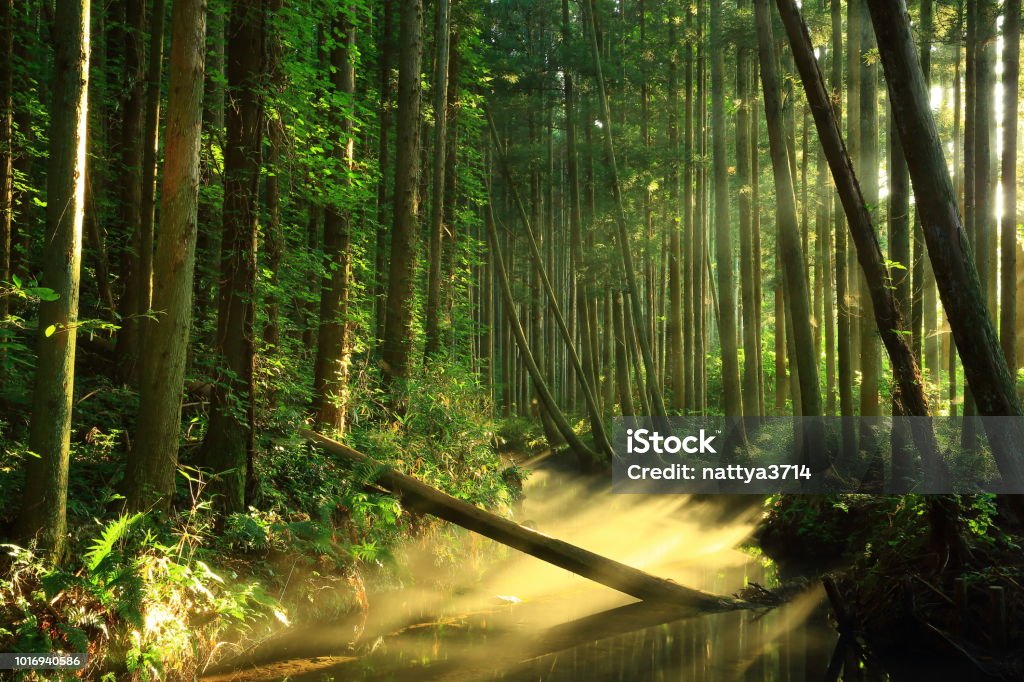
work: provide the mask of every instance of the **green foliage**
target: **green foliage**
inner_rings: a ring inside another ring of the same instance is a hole
[[[200,546],[182,539],[191,537],[189,513],[180,515],[170,526],[158,523],[154,517],[142,513],[120,516],[100,526],[68,565],[52,566],[31,549],[3,544],[6,555],[0,567],[0,647],[8,651],[91,652],[90,675],[118,669],[129,679],[163,679],[169,675],[186,675],[211,654],[210,645],[228,631],[248,628],[270,615],[286,620],[280,606],[256,583],[229,582],[200,558]]]

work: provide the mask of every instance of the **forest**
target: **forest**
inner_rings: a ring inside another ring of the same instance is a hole
[[[1020,206],[1020,0],[0,0],[0,669],[17,679],[178,680],[1008,680],[1024,678],[1024,207]],[[611,485],[622,419],[736,420],[727,456],[747,463],[787,428],[799,462],[828,475],[827,486],[751,494],[617,495]],[[889,484],[836,486],[838,461],[859,463]],[[964,477],[997,484],[957,488]]]

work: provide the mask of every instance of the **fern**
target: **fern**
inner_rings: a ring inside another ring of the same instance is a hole
[[[137,513],[131,516],[122,515],[114,521],[106,525],[98,538],[90,547],[84,558],[86,567],[90,571],[95,571],[106,558],[112,553],[114,546],[121,540],[132,525],[142,518],[143,513]]]

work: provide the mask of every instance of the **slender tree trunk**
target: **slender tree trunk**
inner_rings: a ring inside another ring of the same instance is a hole
[[[220,476],[216,488],[221,508],[227,513],[244,509],[254,483],[252,464],[254,452],[254,300],[262,136],[265,124],[262,95],[264,20],[262,0],[238,0],[232,3],[228,29],[227,62],[228,96],[233,105],[227,108],[224,184],[224,205],[217,329],[215,346],[219,367],[212,394],[210,419],[203,445],[203,463]]]
[[[614,291],[612,295],[612,313],[614,328],[615,352],[615,368],[621,412],[622,416],[631,416],[636,414],[632,399],[632,389],[630,379],[629,362],[626,343],[625,322],[623,306],[623,297],[621,291]]]
[[[925,301],[927,289],[934,289],[933,279],[929,270],[926,276],[923,235],[921,231],[920,216],[915,210],[913,234],[911,322],[912,346],[919,365],[923,365],[932,376],[932,380],[938,382],[937,363],[933,366],[923,354],[925,331]],[[933,0],[920,0],[920,51],[922,69],[930,87],[931,49],[934,31],[933,10]],[[935,317],[934,304],[934,296],[931,296],[931,318]],[[934,342],[934,333],[929,338]]]
[[[120,135],[119,220],[131,246],[122,252],[123,261],[122,326],[118,336],[118,358],[122,379],[134,385],[138,380],[142,317],[150,308],[152,253],[145,250],[141,221],[143,145],[145,53],[143,38],[145,27],[145,0],[125,0],[125,26],[121,32],[124,42],[123,65],[124,87],[122,99],[119,104],[122,114]],[[152,238],[150,234],[147,244],[152,248]]]
[[[268,138],[267,175],[264,185],[264,201],[268,224],[266,228],[266,268],[269,272],[267,287],[268,291],[265,302],[267,320],[263,333],[263,342],[271,352],[279,352],[280,335],[281,281],[280,274],[285,247],[281,211],[281,180],[286,170],[285,157],[285,107],[280,105],[279,100],[283,95],[286,84],[283,71],[284,49],[280,24],[285,21],[282,12],[284,0],[266,0],[266,10],[272,26],[268,32],[266,57],[269,82],[275,109],[267,118]],[[274,389],[270,389],[268,399],[273,402]]]
[[[319,423],[336,432],[343,433],[348,405],[348,373],[350,362],[348,331],[350,323],[348,311],[351,282],[351,212],[342,201],[329,203],[325,210],[323,242],[326,274],[321,284],[320,309],[320,322],[314,374],[314,393],[313,410]],[[333,88],[342,101],[349,101],[355,93],[355,26],[348,17],[348,8],[342,8],[333,20],[334,39],[330,57]],[[341,171],[342,183],[348,184],[347,175],[352,171],[354,142],[352,116],[349,112],[336,108],[332,110],[333,129],[338,131],[342,144],[335,144],[335,162]]]
[[[683,227],[679,212],[687,213],[687,207],[680,207],[679,148],[678,64],[679,48],[676,38],[676,16],[669,16],[668,35],[671,50],[668,66],[667,94],[669,114],[667,123],[669,152],[668,167],[669,218],[668,289],[668,302],[667,355],[669,359],[670,407],[677,412],[683,412],[686,407],[686,367],[684,343],[683,288]],[[686,50],[689,60],[689,44],[681,48]]]
[[[11,282],[12,217],[13,209],[13,163],[14,149],[13,126],[13,71],[15,19],[13,0],[0,0],[0,282]],[[0,320],[9,313],[9,297],[0,296]]]
[[[395,0],[382,0],[382,19],[378,45],[379,57],[378,162],[379,178],[377,192],[377,218],[374,277],[375,340],[383,339],[384,335],[386,304],[384,284],[387,280],[389,236],[388,209],[388,179],[390,172],[390,143],[392,99],[393,94],[392,79],[392,70],[394,46],[393,31]]]
[[[974,188],[976,204],[975,220],[975,255],[979,276],[985,291],[989,314],[995,322],[998,313],[996,295],[998,273],[995,255],[997,240],[997,230],[995,212],[995,177],[994,173],[995,143],[994,91],[995,79],[994,62],[997,9],[995,0],[977,0],[975,114],[975,139]]]
[[[40,302],[37,341],[37,359],[28,447],[36,456],[27,459],[21,510],[17,521],[20,538],[36,537],[40,547],[49,550],[53,559],[61,560],[67,544],[66,510],[78,311],[82,229],[84,212],[86,134],[87,130],[90,39],[90,0],[68,0],[56,4],[53,28],[55,59],[50,117],[46,223],[47,242],[40,285],[58,293],[59,299]]]
[[[889,193],[888,200],[889,258],[892,263],[890,269],[890,278],[895,288],[896,299],[903,320],[907,320],[911,309],[911,277],[910,210],[910,188],[909,173],[902,152],[902,146],[898,131],[893,120],[890,107],[887,124],[888,128]]]
[[[760,264],[754,260],[753,246],[751,168],[751,119],[750,115],[752,95],[751,88],[750,48],[737,45],[737,96],[738,104],[736,118],[736,170],[739,186],[738,199],[740,246],[740,283],[742,310],[742,335],[744,354],[742,381],[742,400],[745,414],[750,415],[760,414],[758,352],[757,330],[761,324],[756,315],[754,271]],[[744,0],[739,0],[738,7],[744,8],[749,4]]]
[[[1001,165],[1002,199],[1001,243],[1000,342],[1012,377],[1016,377],[1016,346],[1017,228],[1017,145],[1019,98],[1021,0],[1007,0],[1004,7],[1003,104],[1003,145]]]
[[[400,48],[393,222],[384,333],[382,349],[382,370],[386,383],[394,388],[407,377],[412,344],[413,294],[415,284],[417,219],[419,210],[420,140],[420,82],[423,8],[421,0],[402,0],[400,17]],[[401,409],[403,401],[395,399],[393,404]]]
[[[191,321],[197,227],[200,147],[201,143],[205,57],[206,5],[205,0],[177,0],[173,5],[170,76],[160,230],[155,243],[153,306],[161,315],[142,326],[144,339],[140,387],[140,402],[136,436],[128,460],[125,485],[130,509],[141,510],[157,506],[167,509],[173,493],[178,457],[181,405]]]
[[[737,340],[736,302],[734,296],[733,252],[731,240],[731,227],[729,219],[729,190],[726,152],[724,102],[724,67],[725,47],[721,35],[722,5],[721,0],[711,0],[711,15],[710,34],[712,42],[711,51],[713,174],[715,210],[715,243],[719,304],[719,332],[722,356],[723,414],[730,416],[740,416],[744,415],[740,380]]]
[[[689,7],[685,7],[686,41],[684,45],[684,127],[682,157],[683,163],[683,190],[682,194],[683,228],[683,246],[682,275],[683,289],[686,294],[682,297],[683,333],[683,378],[685,383],[683,411],[696,411],[695,362],[695,309],[698,309],[693,262],[693,251],[696,237],[695,233],[693,185],[694,181],[694,135],[693,76],[694,66],[692,36],[693,13]]]
[[[877,222],[879,199],[878,174],[879,159],[878,120],[878,77],[877,66],[868,59],[861,62],[859,123],[861,127],[860,152],[860,183],[867,205],[872,212],[872,224]],[[881,367],[878,343],[878,331],[872,321],[874,317],[873,304],[863,271],[858,271],[855,279],[859,282],[860,300],[859,336],[861,380],[860,393],[860,416],[881,416],[879,386]],[[861,54],[867,53],[875,48],[870,22],[866,12],[861,8]]]
[[[448,16],[449,0],[437,0],[436,7],[434,93],[434,113],[431,211],[428,229],[428,270],[425,315],[425,356],[429,357],[440,351],[440,311],[441,277],[445,174],[446,167],[445,158],[446,148],[449,35]]]
[[[777,214],[780,241],[779,245],[792,320],[793,342],[800,385],[800,412],[804,417],[822,416],[822,408],[818,372],[818,361],[813,350],[813,335],[810,322],[811,311],[803,250],[797,222],[796,204],[783,130],[779,79],[774,57],[770,7],[767,0],[755,0],[755,19],[758,38],[762,88],[776,190]]]

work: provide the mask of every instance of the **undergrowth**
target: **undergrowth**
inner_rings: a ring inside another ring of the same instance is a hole
[[[56,564],[30,543],[4,542],[0,559],[0,651],[90,653],[89,668],[76,674],[87,679],[189,679],[212,663],[290,624],[328,621],[367,607],[366,582],[372,578],[386,584],[394,571],[393,550],[406,539],[431,529],[434,522],[405,510],[398,500],[375,487],[376,469],[368,466],[352,472],[297,438],[303,411],[292,407],[267,412],[259,435],[255,493],[247,511],[218,518],[208,484],[215,473],[198,467],[196,447],[205,429],[205,409],[187,415],[173,512],[124,513],[120,485],[131,426],[113,406],[126,392],[98,378],[78,389],[88,396],[75,416],[69,498],[69,558]],[[504,429],[484,416],[491,411],[471,373],[450,366],[426,370],[408,383],[406,409],[400,415],[388,410],[373,377],[354,383],[352,421],[342,440],[379,461],[471,503],[506,512],[521,488],[522,470],[503,464],[497,449],[504,437],[525,430],[520,424]],[[27,453],[23,423],[0,426],[0,537],[11,537]],[[61,679],[50,670],[44,674],[21,673],[21,679]],[[460,557],[447,555],[437,559],[457,563]]]

